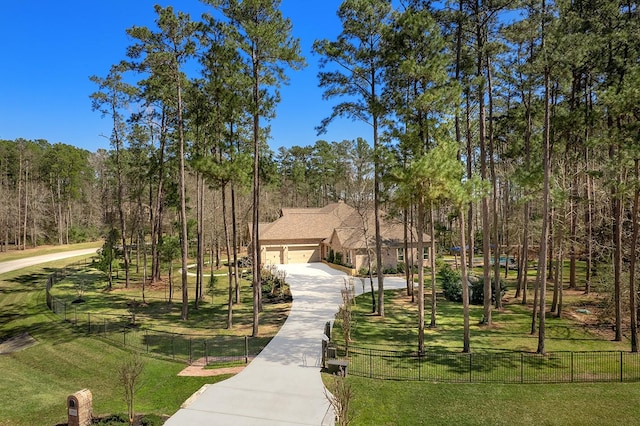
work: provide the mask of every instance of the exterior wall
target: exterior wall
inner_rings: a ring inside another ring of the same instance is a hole
[[[337,253],[342,253],[343,262],[348,263],[357,271],[363,268],[368,268],[368,257],[364,249],[350,249],[342,246],[337,238],[332,238],[327,245],[317,240],[274,240],[261,242],[261,261],[263,265],[279,263],[296,263],[306,258],[314,262],[319,262],[326,259],[330,249]],[[398,263],[398,248],[403,248],[403,244],[400,242],[391,246],[382,248],[383,261],[382,268],[396,267]],[[418,254],[414,244],[414,248],[410,248],[405,255],[403,261],[406,265],[411,257],[416,264],[418,259]],[[375,252],[372,252],[372,264],[375,264]],[[429,250],[429,245],[424,246]]]
[[[340,251],[346,264],[347,254],[349,254],[351,262],[350,263],[353,268],[358,271],[363,268],[368,269],[368,256],[365,249],[351,250],[336,246],[331,248],[336,252]],[[399,262],[398,257],[397,248],[403,248],[401,244],[382,248],[383,262],[382,269],[390,267],[395,268]],[[413,261],[414,265],[418,262],[418,253],[416,247],[413,248],[409,248],[409,255]],[[372,256],[371,263],[375,266],[376,262],[375,253],[372,249]],[[405,255],[403,263],[407,264],[410,258]],[[429,260],[425,259],[425,263]]]
[[[400,261],[398,260],[398,249],[403,248],[403,244],[387,247],[383,247],[382,251],[383,257],[383,268],[392,267],[396,267]],[[413,265],[417,264],[419,257],[418,251],[416,247],[408,247],[408,253],[405,253],[404,260],[401,261],[406,265],[413,260]],[[429,261],[427,257],[424,261],[426,266],[428,266],[427,262]],[[425,245],[426,248],[430,255],[430,247]]]
[[[358,250],[354,258],[354,268],[358,271],[363,268],[367,268],[368,270],[368,256],[366,253],[362,253]]]

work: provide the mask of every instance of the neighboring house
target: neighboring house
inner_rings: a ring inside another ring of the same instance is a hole
[[[259,240],[261,263],[265,265],[275,264],[319,262],[329,257],[340,258],[340,262],[357,270],[368,267],[368,251],[371,255],[372,265],[375,265],[375,236],[373,214],[368,214],[364,220],[357,210],[341,201],[321,208],[293,208],[283,209],[281,217],[273,222],[260,224],[259,229]],[[418,254],[416,248],[417,244],[415,230],[409,248],[409,256],[404,252],[404,231],[402,222],[387,219],[383,216],[381,228],[383,267],[396,267],[398,263],[416,262]],[[424,235],[425,250],[423,256],[428,259],[430,236]]]

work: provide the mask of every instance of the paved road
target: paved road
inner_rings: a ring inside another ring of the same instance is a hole
[[[225,381],[206,387],[190,398],[179,411],[166,422],[165,426],[207,425],[249,425],[253,426],[280,425],[334,425],[334,415],[326,396],[320,373],[321,363],[321,343],[325,323],[333,319],[341,300],[341,291],[344,287],[344,274],[320,263],[280,265],[287,272],[286,281],[290,286],[294,299],[289,317],[277,335],[263,351],[239,374]],[[386,288],[404,286],[404,280],[385,278]],[[362,285],[358,282],[354,287],[357,293],[362,293]]]
[[[67,258],[81,256],[87,256],[95,254],[97,249],[93,248],[91,249],[86,249],[63,252],[55,253],[44,255],[36,256],[15,260],[3,262],[0,262],[0,274],[35,265]]]

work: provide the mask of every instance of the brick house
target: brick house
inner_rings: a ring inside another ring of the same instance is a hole
[[[270,223],[261,223],[259,227],[259,240],[261,264],[265,265],[276,264],[321,262],[329,257],[340,258],[341,262],[357,270],[368,265],[368,252],[371,253],[372,264],[375,265],[375,240],[373,215],[371,211],[363,218],[356,209],[341,201],[321,208],[283,208],[281,217]],[[383,214],[381,228],[383,267],[396,267],[398,263],[416,262],[418,254],[415,230],[407,254],[404,248],[404,232],[402,223]],[[428,259],[430,237],[424,233],[423,239],[425,244],[424,259]]]

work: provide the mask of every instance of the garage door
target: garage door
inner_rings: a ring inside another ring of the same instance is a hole
[[[279,247],[267,247],[265,250],[265,258],[261,260],[263,261],[263,265],[267,265],[280,264],[282,263],[282,249]]]
[[[320,262],[320,250],[318,246],[307,246],[293,247],[289,246],[288,251],[288,263],[303,263]]]

